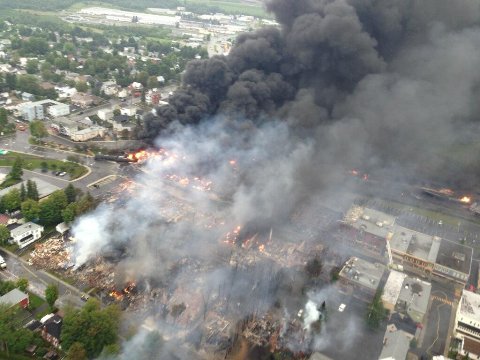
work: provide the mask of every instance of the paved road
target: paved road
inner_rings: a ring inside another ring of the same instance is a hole
[[[59,151],[51,149],[38,147],[34,145],[29,144],[28,140],[30,135],[28,131],[18,131],[14,136],[7,138],[3,138],[0,143],[0,147],[9,150],[23,152],[31,154],[59,160],[65,160],[71,153]],[[108,162],[104,161],[100,162],[96,162],[93,158],[82,155],[78,155],[82,160],[84,164],[90,167],[91,173],[87,176],[79,180],[74,180],[73,184],[84,191],[89,191],[88,185],[105,177],[113,174],[117,174],[119,167],[119,163]],[[34,176],[49,178],[47,180],[57,185],[62,185],[61,187],[68,185],[68,182],[63,179],[50,177],[53,174],[43,174],[39,173]]]
[[[50,284],[56,284],[59,289],[59,298],[56,303],[59,308],[68,305],[81,307],[84,303],[80,298],[83,293],[78,289],[67,283],[42,270],[38,270],[29,265],[25,261],[13,254],[4,250],[0,250],[0,254],[5,258],[7,265],[7,269],[0,272],[0,277],[7,280],[15,280],[19,278],[27,278],[29,281],[29,290],[35,294],[43,298],[45,289]]]

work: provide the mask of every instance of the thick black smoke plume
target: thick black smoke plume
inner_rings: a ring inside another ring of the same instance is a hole
[[[157,115],[147,118],[143,135],[152,141],[175,119],[186,125],[212,120],[212,115],[223,114],[228,118],[247,119],[257,124],[267,121],[285,121],[302,136],[307,133],[318,142],[319,150],[335,154],[355,151],[352,157],[345,155],[357,166],[401,169],[402,176],[455,181],[459,184],[467,184],[480,169],[466,151],[454,157],[459,145],[466,146],[473,141],[469,136],[477,127],[478,76],[475,69],[478,64],[478,21],[480,13],[479,1],[472,0],[452,1],[444,0],[272,0],[266,4],[280,22],[280,28],[271,27],[240,35],[228,56],[192,61],[187,68],[181,89],[171,98],[169,106],[158,109]],[[353,146],[361,147],[359,154]]]

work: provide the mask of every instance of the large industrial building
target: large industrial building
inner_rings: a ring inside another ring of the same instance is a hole
[[[461,299],[457,309],[453,334],[459,341],[459,353],[464,356],[468,354],[470,358],[476,359],[480,358],[480,295],[463,289],[463,291]]]

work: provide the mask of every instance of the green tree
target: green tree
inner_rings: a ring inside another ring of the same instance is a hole
[[[64,190],[65,194],[67,198],[67,201],[69,204],[75,202],[77,194],[77,190],[75,188],[72,184],[69,184]]]
[[[370,329],[375,330],[379,328],[382,322],[388,315],[388,311],[385,309],[381,300],[381,290],[378,290],[375,295],[371,303],[368,308],[368,313],[367,311],[366,319],[367,325]]]
[[[78,206],[79,205],[75,202],[72,202],[74,203],[70,203],[62,212],[62,215],[63,221],[68,223],[73,222],[77,214]]]
[[[40,206],[38,202],[32,199],[28,199],[21,203],[21,209],[22,213],[26,220],[31,221],[39,218],[40,214]]]
[[[68,203],[67,198],[65,194],[62,190],[58,190],[53,193],[46,199],[40,203],[40,217],[43,223],[47,225],[52,225],[57,224],[63,221],[62,215],[62,211],[67,207]]]
[[[147,81],[147,88],[152,89],[158,87],[158,83],[157,76],[150,76]]]
[[[22,203],[26,198],[26,190],[23,182],[22,182],[20,190],[20,195]]]
[[[48,132],[43,122],[39,120],[35,120],[30,123],[30,132],[33,137],[38,138],[43,138],[48,136]]]
[[[83,214],[91,210],[96,207],[96,202],[92,195],[88,193],[82,197],[77,203],[77,209],[76,214],[79,215]]]
[[[5,126],[8,122],[8,116],[7,112],[4,108],[0,108],[0,126]]]
[[[17,329],[15,312],[18,310],[14,307],[9,308],[7,305],[0,305],[0,350],[5,352],[6,358],[10,358],[10,355],[17,354],[22,354],[27,346],[34,340],[34,334],[29,330],[23,328]]]
[[[6,245],[8,240],[10,237],[10,232],[8,228],[4,225],[0,225],[0,244],[5,245]]]
[[[2,296],[14,289],[16,288],[16,284],[12,281],[0,281],[0,296]]]
[[[26,66],[26,70],[28,74],[36,74],[38,71],[38,60],[32,59],[30,60],[28,60]]]
[[[39,200],[39,194],[36,182],[32,180],[27,180],[26,198],[31,199],[37,201]]]
[[[9,178],[13,180],[20,181],[23,174],[22,165],[23,167],[23,161],[20,157],[16,157],[16,158],[8,176]]]
[[[45,298],[51,310],[53,311],[55,302],[58,298],[59,292],[58,288],[55,284],[51,284],[47,286],[45,290]]]
[[[19,278],[16,282],[16,287],[23,292],[26,292],[28,288],[29,284],[29,283],[28,279],[24,278]]]
[[[66,359],[69,360],[87,360],[86,352],[82,344],[78,342],[74,342],[71,346],[66,355]]]
[[[5,209],[9,211],[13,211],[21,208],[21,201],[20,190],[18,189],[12,189],[6,194],[2,197],[2,202]]]
[[[113,344],[117,341],[117,337],[120,321],[120,311],[118,307],[110,305],[101,310],[100,304],[97,299],[90,298],[82,309],[68,309],[65,314],[61,335],[62,347],[68,351],[72,347],[75,342],[81,343],[86,351],[88,358],[95,358],[100,354],[105,346]]]
[[[80,92],[84,93],[88,91],[88,84],[85,82],[76,82],[75,87],[78,92]]]

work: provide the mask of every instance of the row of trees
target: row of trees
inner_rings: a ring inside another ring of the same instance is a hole
[[[56,191],[43,201],[38,202],[38,192],[36,185],[33,181],[28,181],[27,186],[20,189],[13,189],[0,199],[0,212],[20,210],[27,221],[37,221],[44,225],[54,225],[63,221],[68,222],[72,222],[76,217],[93,209],[96,205],[95,199],[88,193],[82,196],[80,191],[76,189],[70,184],[63,190]],[[8,229],[4,226],[0,224],[0,243],[5,244],[10,235]]]
[[[103,352],[110,353],[118,351],[116,345],[120,323],[120,309],[115,305],[111,305],[102,309],[98,300],[91,298],[87,302],[82,309],[66,308],[61,334],[62,348],[67,350],[67,359],[78,359],[95,358]]]

